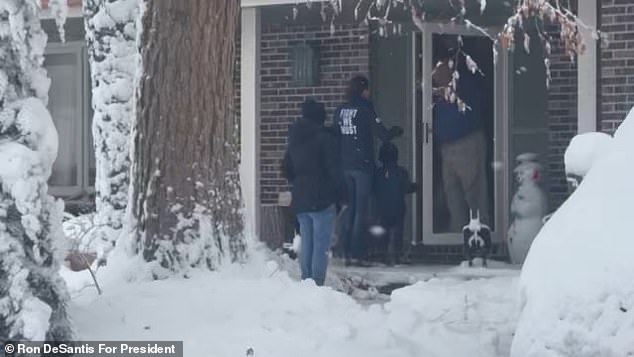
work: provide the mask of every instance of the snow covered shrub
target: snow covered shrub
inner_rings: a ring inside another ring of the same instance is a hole
[[[592,166],[604,153],[612,142],[612,137],[606,133],[598,132],[590,132],[574,136],[564,154],[565,169],[567,176],[575,177],[579,179],[585,176]]]
[[[95,219],[96,227],[91,235],[112,246],[117,237],[117,230],[122,228],[125,211],[127,205],[130,170],[130,131],[135,114],[134,99],[134,82],[138,59],[136,44],[138,7],[138,0],[84,0],[86,37],[90,60],[92,81],[93,135],[95,148],[96,170],[95,188],[97,213]]]
[[[63,340],[72,338],[72,332],[65,307],[68,298],[65,284],[59,275],[58,245],[62,237],[61,225],[63,204],[47,194],[47,182],[57,153],[58,137],[50,115],[45,106],[50,82],[42,66],[46,36],[40,26],[36,0],[0,0],[0,342],[10,340]]]
[[[578,188],[543,228],[533,243],[523,269],[520,281],[521,314],[512,347],[512,357],[588,356],[634,356],[634,234],[632,228],[632,207],[634,200],[634,164],[631,157],[634,152],[634,108],[619,128],[611,142],[595,160]]]

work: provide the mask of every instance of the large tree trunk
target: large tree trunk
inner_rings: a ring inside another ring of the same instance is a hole
[[[138,53],[136,45],[138,6],[138,0],[84,0],[85,25],[92,79],[93,131],[96,165],[96,175],[95,182],[97,211],[94,224],[98,227],[93,231],[106,246],[112,246],[116,237],[116,231],[122,228],[124,215],[128,200],[128,195],[130,164],[130,129],[135,116],[134,99],[134,82],[138,59]]]
[[[233,260],[239,259],[244,250],[242,211],[238,172],[239,158],[239,128],[233,110],[233,89],[234,43],[239,11],[239,1],[178,0],[146,1],[141,42],[141,52],[144,74],[140,79],[137,107],[137,124],[134,143],[133,192],[133,215],[136,220],[136,247],[148,261],[156,260],[164,267],[178,272],[191,266],[207,266],[213,270],[226,256]]]
[[[72,332],[66,309],[68,298],[65,284],[59,274],[59,260],[63,203],[48,195],[47,181],[57,154],[58,140],[51,116],[45,106],[50,82],[42,65],[46,36],[41,28],[36,0],[0,0],[0,97],[0,349],[5,341],[32,340],[72,340]]]

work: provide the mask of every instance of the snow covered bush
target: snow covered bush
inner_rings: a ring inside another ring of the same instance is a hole
[[[130,131],[135,116],[134,97],[134,82],[138,58],[138,52],[136,46],[138,6],[138,0],[85,0],[83,3],[85,15],[85,25],[92,76],[93,134],[95,148],[96,170],[95,188],[97,213],[94,222],[96,227],[92,235],[112,246],[117,236],[116,231],[122,228],[128,197],[130,162]]]
[[[521,314],[512,348],[512,357],[594,356],[634,356],[634,235],[632,227],[632,205],[634,201],[634,165],[631,158],[634,151],[634,108],[617,131],[612,141],[596,159],[579,187],[568,200],[551,218],[534,241],[524,266],[520,281]]]
[[[65,284],[59,275],[58,245],[62,236],[61,225],[63,204],[47,194],[47,182],[57,153],[58,137],[50,115],[45,106],[50,82],[42,66],[46,37],[40,26],[36,0],[0,0],[0,342],[10,340],[63,340],[72,338],[72,332],[66,311],[67,293]]]
[[[567,175],[575,175],[579,177],[585,176],[592,166],[604,153],[610,145],[612,137],[606,133],[598,132],[591,132],[589,133],[579,134],[572,139],[564,154],[565,170]]]

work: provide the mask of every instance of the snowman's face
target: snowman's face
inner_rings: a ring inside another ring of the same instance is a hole
[[[536,163],[528,162],[529,163],[524,163],[518,166],[515,170],[516,176],[518,183],[534,182],[538,182],[541,178],[540,169],[540,165]]]

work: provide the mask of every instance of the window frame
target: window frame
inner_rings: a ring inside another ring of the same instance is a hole
[[[87,52],[85,43],[82,41],[71,41],[73,42],[59,43],[55,42],[47,44],[44,55],[72,55],[76,58],[78,69],[80,74],[77,78],[76,89],[76,94],[79,104],[74,113],[81,119],[79,131],[80,135],[76,135],[73,139],[77,148],[79,148],[75,154],[78,165],[77,175],[76,179],[77,185],[69,186],[61,186],[49,184],[49,193],[54,196],[67,199],[71,199],[93,194],[95,192],[94,185],[90,185],[90,154],[89,150],[93,150],[90,141],[91,129],[90,125],[91,119],[90,87],[89,66],[87,59]]]

